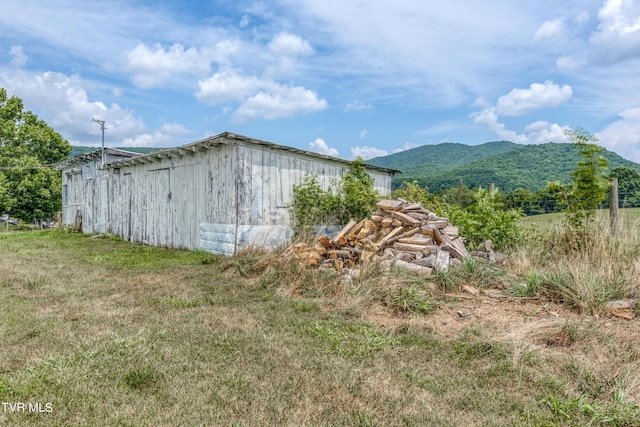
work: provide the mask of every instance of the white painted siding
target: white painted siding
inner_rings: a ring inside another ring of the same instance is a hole
[[[188,146],[126,160],[100,167],[100,158],[90,159],[63,172],[63,184],[66,189],[66,200],[63,206],[63,224],[73,224],[79,211],[82,215],[83,231],[89,233],[111,232],[125,239],[152,245],[193,249],[201,248],[230,254],[250,244],[252,240],[261,239],[266,243],[284,240],[290,235],[291,223],[289,207],[292,202],[293,186],[302,183],[305,175],[313,175],[326,190],[332,180],[343,176],[349,169],[349,163],[271,144],[230,137],[225,134],[194,146]],[[393,175],[389,172],[377,169],[368,169],[375,182],[374,187],[382,194],[390,192]]]

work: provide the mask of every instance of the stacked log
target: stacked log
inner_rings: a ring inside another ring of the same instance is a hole
[[[323,235],[318,238],[313,248],[301,242],[290,248],[290,252],[310,266],[322,268],[332,268],[340,272],[347,268],[356,268],[364,262],[376,260],[410,270],[425,276],[430,275],[433,270],[442,271],[448,270],[451,259],[467,258],[469,254],[462,239],[458,236],[458,228],[449,223],[448,219],[440,217],[417,203],[409,203],[403,200],[382,200],[376,204],[378,209],[371,217],[358,222],[352,220],[332,238]]]

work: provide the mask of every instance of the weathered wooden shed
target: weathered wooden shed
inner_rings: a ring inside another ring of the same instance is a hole
[[[70,225],[81,221],[83,233],[113,233],[126,240],[159,246],[204,250],[215,253],[232,254],[251,245],[272,246],[284,243],[292,236],[292,220],[289,208],[293,197],[293,186],[301,183],[306,175],[315,176],[323,187],[327,188],[333,178],[339,178],[349,170],[350,165],[348,161],[226,132],[183,146],[144,155],[113,149],[105,149],[105,163],[102,164],[100,150],[70,159],[62,166],[63,224]],[[374,187],[382,194],[390,193],[394,174],[399,171],[367,165],[367,171],[374,179]]]

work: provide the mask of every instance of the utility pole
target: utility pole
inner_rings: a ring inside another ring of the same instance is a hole
[[[102,136],[102,141],[101,160],[101,164],[104,165],[105,161],[104,141],[105,121],[103,120],[96,119],[92,119],[92,122],[96,122],[97,123],[101,126]]]
[[[610,227],[613,234],[615,234],[618,230],[618,178],[610,178],[609,201],[609,205],[610,213],[609,211],[610,219]]]

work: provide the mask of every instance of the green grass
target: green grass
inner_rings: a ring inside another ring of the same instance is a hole
[[[510,425],[639,425],[640,378],[635,371],[640,357],[640,334],[637,322],[606,328],[561,320],[536,332],[509,339],[489,324],[469,325],[458,333],[440,334],[425,322],[438,304],[423,281],[397,275],[387,279],[372,272],[341,285],[334,276],[300,270],[253,252],[228,259],[197,252],[146,247],[103,236],[93,237],[56,231],[0,233],[0,402],[51,402],[52,412],[37,413],[0,411],[0,425],[104,425],[123,426],[280,425],[303,426],[407,425],[411,426]],[[372,307],[383,307],[390,327],[368,318],[364,313]],[[467,279],[484,275],[480,266],[468,266]],[[571,335],[565,346],[551,345],[563,334]],[[384,293],[385,280],[391,291]]]
[[[564,219],[564,213],[551,213],[549,214],[528,216],[523,218],[522,221],[523,225],[528,226],[533,226],[544,231],[549,229],[554,226],[558,226],[562,224]],[[636,223],[640,220],[640,208],[624,208],[619,210],[619,218],[622,224],[630,226]],[[602,219],[608,220],[609,216],[609,209],[598,211],[598,217]]]

